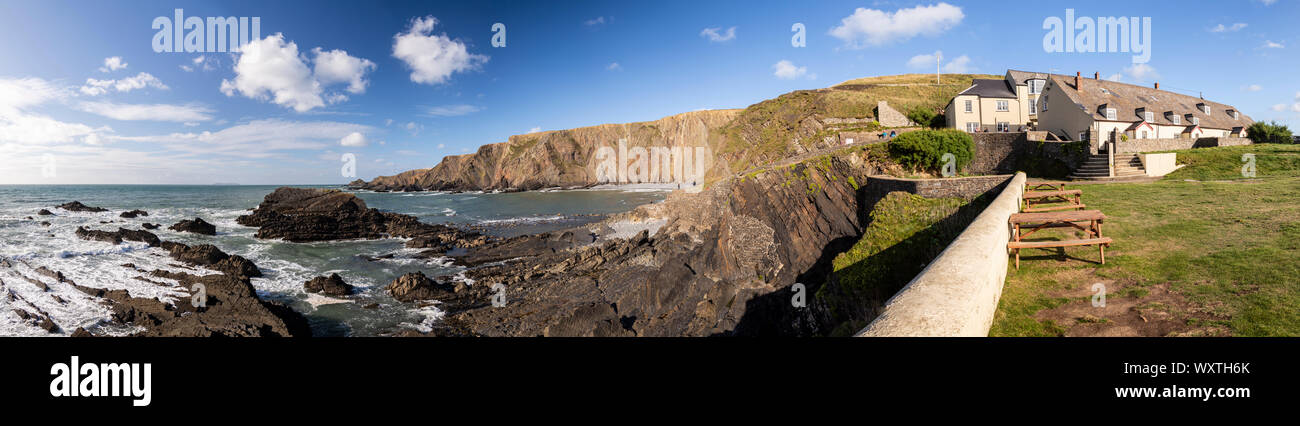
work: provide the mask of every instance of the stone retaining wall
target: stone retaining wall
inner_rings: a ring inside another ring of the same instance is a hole
[[[1012,179],[1014,175],[993,175],[985,176],[921,179],[910,179],[885,176],[870,176],[866,184],[869,190],[882,196],[890,192],[900,191],[914,194],[929,198],[961,197],[968,199],[972,199],[997,188]]]
[[[1007,271],[1008,260],[1007,243],[1010,237],[1009,216],[1019,210],[1026,174],[1017,173],[997,197],[945,250],[905,287],[886,302],[881,314],[865,328],[857,333],[858,337],[921,336],[947,337],[952,336],[987,336],[997,307]]]
[[[1188,138],[1132,139],[1125,141],[1116,142],[1116,153],[1139,153],[1178,150],[1205,147],[1249,145],[1253,142],[1246,138],[1236,137],[1205,137],[1196,139]]]

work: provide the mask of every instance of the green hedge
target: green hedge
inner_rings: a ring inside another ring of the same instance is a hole
[[[1292,133],[1287,126],[1276,123],[1255,122],[1247,128],[1247,137],[1255,143],[1276,143],[1289,144],[1294,143]]]
[[[957,171],[961,170],[972,161],[974,149],[973,139],[969,134],[963,131],[951,129],[941,130],[922,130],[903,133],[889,142],[889,153],[891,158],[903,165],[915,169],[940,172],[943,165],[942,156],[946,153],[952,153],[956,158]]]

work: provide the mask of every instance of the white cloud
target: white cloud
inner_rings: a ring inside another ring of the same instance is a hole
[[[1148,64],[1143,63],[1141,64],[1135,64],[1124,68],[1124,72],[1130,77],[1135,80],[1141,81],[1143,80],[1159,78],[1159,74],[1153,67]]]
[[[334,83],[350,83],[346,91],[356,94],[363,93],[367,84],[364,74],[376,66],[369,60],[353,57],[341,50],[324,51],[320,48],[312,49],[316,56],[315,71],[308,67],[295,42],[286,40],[280,32],[262,39],[250,42],[242,48],[234,68],[236,73],[234,81],[223,80],[219,89],[227,96],[233,96],[237,92],[249,98],[271,102],[301,112],[348,100],[348,96],[341,93],[325,93],[325,87]]]
[[[917,36],[936,36],[958,25],[965,18],[961,8],[944,3],[929,6],[921,6],[889,12],[873,9],[857,8],[853,14],[841,20],[841,25],[831,29],[829,34],[844,41],[846,48],[859,49],[871,46],[878,46],[897,41],[904,41]]]
[[[1261,86],[1257,84],[1250,84],[1252,85],[1243,86],[1242,89],[1243,91],[1252,92],[1258,92],[1258,91],[1262,90],[1262,86]]]
[[[971,59],[966,55],[962,55],[956,58],[943,65],[942,72],[947,73],[967,73],[973,70],[973,68],[970,64]]]
[[[811,79],[816,77],[813,75],[809,75],[806,67],[801,67],[797,66],[788,60],[782,60],[771,66],[774,70],[774,74],[777,78],[784,79],[795,79],[806,76]]]
[[[443,117],[460,116],[471,114],[482,110],[482,108],[472,105],[463,104],[459,105],[449,105],[430,107],[426,109],[425,114],[431,116]]]
[[[1111,81],[1118,82],[1122,81],[1122,74],[1118,73],[1114,73],[1104,79]]]
[[[599,17],[591,19],[584,21],[584,25],[588,27],[593,27],[605,24],[607,19],[603,16],[599,16]]]
[[[364,93],[368,82],[364,77],[367,72],[376,68],[376,64],[368,60],[351,56],[345,51],[337,49],[326,51],[318,47],[312,50],[315,56],[315,63],[314,74],[321,83],[327,85],[333,83],[348,82],[347,92],[355,94]]]
[[[1260,47],[1263,48],[1271,48],[1280,49],[1285,47],[1282,43],[1278,42],[1274,42],[1270,40],[1266,40],[1262,46]]]
[[[541,131],[541,129],[539,125],[538,127],[534,127],[528,130],[530,131],[526,132],[530,134],[533,133],[537,133]]]
[[[348,147],[363,147],[367,145],[367,141],[364,135],[359,132],[354,132],[347,135],[340,140],[340,145]]]
[[[1283,111],[1287,108],[1287,104],[1275,104],[1270,108],[1274,111]]]
[[[201,105],[137,104],[121,104],[106,102],[82,102],[76,106],[76,109],[86,112],[118,120],[129,121],[153,121],[186,122],[207,121],[213,119],[210,115],[211,110]]]
[[[1229,26],[1225,26],[1224,24],[1219,24],[1209,30],[1212,32],[1218,33],[1227,32],[1235,32],[1245,28],[1249,25],[1245,23],[1234,23]]]
[[[932,54],[923,54],[914,56],[907,61],[907,68],[922,70],[933,70],[940,69],[945,73],[967,73],[974,69],[970,65],[971,59],[966,55],[962,55],[952,59],[940,68],[937,65],[936,57],[942,57],[942,51],[937,51]]]
[[[620,71],[623,69],[621,65],[617,62],[613,62],[606,66],[606,70],[613,71]]]
[[[432,16],[412,19],[407,31],[394,35],[393,56],[403,61],[411,71],[410,78],[413,82],[424,84],[444,84],[455,72],[463,72],[476,69],[489,60],[488,56],[469,53],[467,47],[463,42],[449,38],[446,34],[432,35],[433,28],[439,22]]]
[[[736,35],[735,31],[737,27],[733,26],[728,28],[725,32],[722,32],[720,27],[714,28],[705,28],[700,32],[700,36],[709,39],[710,42],[723,42],[735,39]]]
[[[339,144],[346,137],[354,133],[367,133],[372,129],[368,126],[341,122],[302,122],[277,119],[263,119],[233,126],[215,132],[183,133],[134,137],[118,136],[108,137],[112,140],[157,143],[173,150],[193,155],[208,155],[215,154],[249,158],[270,158],[276,151],[306,149],[320,149]]]
[[[66,91],[44,80],[37,78],[7,79],[0,78],[0,116],[16,114],[20,109],[41,104],[49,100],[62,96]]]
[[[438,149],[442,149],[445,148],[445,144],[439,143],[437,146]]]
[[[1277,0],[1257,0],[1266,6],[1270,6],[1275,3],[1276,3]]]
[[[423,130],[423,126],[414,122],[408,122],[403,126],[412,136],[416,136]]]
[[[390,126],[394,121],[394,120],[390,118],[385,120],[385,126]]]
[[[129,65],[121,59],[123,58],[116,56],[104,58],[104,65],[98,69],[99,71],[107,73],[108,72],[126,68]]]
[[[127,92],[148,87],[164,90],[170,89],[158,79],[149,73],[141,72],[134,76],[116,80],[111,79],[101,80],[90,78],[86,79],[86,84],[80,87],[79,91],[84,94],[91,96],[96,96],[104,94],[110,91]]]
[[[38,106],[51,100],[71,95],[66,90],[40,78],[5,79],[0,77],[0,144],[16,144],[0,150],[8,155],[17,153],[19,149],[36,145],[82,141],[94,132],[112,132],[108,127],[95,128],[79,123],[67,123],[43,115],[26,112],[27,108]],[[91,141],[99,141],[98,135]]]
[[[190,65],[183,64],[178,67],[187,72],[192,72],[199,69],[205,71],[209,71],[215,69],[214,63],[218,60],[202,55],[200,55],[191,59],[192,66]]]

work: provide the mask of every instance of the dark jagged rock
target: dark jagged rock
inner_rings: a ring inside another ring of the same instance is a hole
[[[318,293],[330,296],[344,296],[352,293],[353,287],[345,282],[336,272],[327,277],[319,276],[314,278],[304,283],[304,289],[309,292]]]
[[[415,248],[426,248],[441,252],[456,248],[478,247],[490,241],[490,237],[440,224],[426,224],[411,216],[381,211],[367,207],[364,201],[351,194],[335,190],[294,188],[282,187],[267,195],[262,203],[249,215],[240,216],[236,221],[242,225],[258,227],[256,238],[277,238],[292,242],[306,242],[348,239],[411,238],[405,246]]]
[[[216,235],[216,227],[200,218],[196,218],[192,220],[182,220],[171,226],[168,229],[180,232],[187,232],[206,235]]]
[[[41,226],[47,227],[51,225],[50,222],[46,221],[39,222]]]
[[[235,277],[261,277],[262,273],[254,263],[238,255],[229,255],[212,245],[208,244],[197,245],[192,247],[184,244],[166,241],[161,244],[162,248],[168,251],[173,258],[191,265],[208,267]]]
[[[109,242],[113,244],[120,244],[124,241],[133,241],[144,242],[151,246],[156,247],[161,245],[161,240],[154,234],[150,232],[141,230],[131,230],[124,228],[120,228],[116,231],[111,232],[99,230],[90,230],[83,227],[78,227],[74,234],[82,239]]]
[[[854,151],[833,155],[827,161],[797,161],[742,178],[727,178],[696,194],[673,192],[664,202],[647,205],[595,225],[563,231],[517,237],[452,256],[459,263],[474,266],[464,273],[476,283],[458,300],[445,306],[444,329],[435,329],[436,334],[498,336],[699,336],[722,335],[815,335],[823,332],[816,306],[793,307],[791,285],[804,282],[807,294],[814,294],[835,255],[849,247],[861,233],[874,199],[865,186],[860,190],[848,181],[864,182],[883,167],[864,152]],[[621,222],[663,221],[656,233],[647,229],[624,239],[604,237],[591,244],[591,232],[608,235],[602,227]],[[494,284],[504,284],[505,306],[492,306]]]
[[[45,330],[50,333],[57,333],[60,329],[58,325],[50,319],[48,314],[39,310],[32,312],[17,308],[11,309],[19,318]]]
[[[109,210],[99,207],[93,207],[87,206],[78,201],[74,201],[63,204],[55,207],[69,211],[80,212],[105,212]]]
[[[137,209],[135,210],[127,211],[120,214],[119,217],[124,218],[135,218],[139,216],[149,216],[148,212],[141,210]]]
[[[185,263],[217,270],[219,274],[203,275],[157,270],[148,273],[151,277],[175,280],[193,295],[200,294],[200,284],[206,300],[196,308],[193,298],[184,298],[170,305],[156,299],[133,297],[125,290],[114,290],[85,287],[69,281],[72,286],[89,295],[111,301],[112,320],[117,323],[140,326],[145,329],[136,336],[193,337],[220,336],[240,337],[295,336],[311,336],[311,329],[305,317],[282,304],[259,299],[248,277],[261,276],[256,266],[242,257],[224,253],[209,244],[191,247],[178,243],[165,241],[160,245],[175,259]],[[74,335],[89,335],[78,330]]]
[[[155,230],[161,227],[161,224],[145,223],[141,225],[143,226],[142,227],[149,230]]]
[[[37,214],[43,216],[53,215],[53,213],[46,209],[40,209]]]
[[[464,283],[440,283],[429,278],[420,272],[412,272],[399,277],[385,287],[395,299],[404,302],[410,302],[426,300],[436,300],[449,299],[457,293],[464,291],[467,287]]]

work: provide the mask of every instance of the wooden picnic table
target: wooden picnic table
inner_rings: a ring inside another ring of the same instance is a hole
[[[1008,247],[1015,254],[1015,265],[1019,270],[1020,249],[1033,248],[1045,248],[1095,245],[1099,247],[1101,263],[1105,263],[1104,249],[1111,243],[1111,239],[1102,235],[1102,224],[1106,216],[1098,210],[1082,210],[1080,211],[1034,212],[1012,214],[1009,219],[1013,232]],[[1087,232],[1087,238],[1043,241],[1023,241],[1024,238],[1038,231],[1050,228],[1073,228]]]
[[[1086,207],[1081,201],[1082,190],[1062,190],[1027,191],[1022,194],[1023,204],[1021,208],[1022,212],[1043,212],[1063,210],[1082,210]],[[1065,204],[1042,206],[1045,204],[1058,203],[1063,201]]]
[[[1050,190],[1054,191],[1066,189],[1066,183],[1064,182],[1055,183],[1047,182],[1030,182],[1026,181],[1024,191],[1035,191]]]

